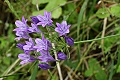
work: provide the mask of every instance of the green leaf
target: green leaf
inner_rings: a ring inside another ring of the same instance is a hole
[[[120,17],[120,5],[114,5],[116,6],[112,6],[110,10],[113,16]]]
[[[119,64],[117,71],[118,74],[120,71],[120,66]]]
[[[55,73],[54,76],[53,74],[50,80],[58,80],[58,77],[56,75]]]
[[[36,80],[36,77],[38,69],[38,64],[36,64],[33,72],[29,80]]]
[[[62,8],[60,7],[58,8],[52,12],[52,17],[55,18],[59,18],[62,13]]]
[[[88,77],[93,75],[93,70],[91,69],[89,69],[85,71],[85,76],[87,76]]]
[[[58,8],[54,10],[53,10],[52,14],[52,18],[56,18],[55,19],[60,17],[60,16],[62,13],[62,8],[60,7]],[[34,16],[38,16],[36,15],[42,14],[43,15],[44,14],[44,10],[39,10],[41,11],[35,11],[31,14]],[[49,11],[51,10],[47,10],[45,11]]]
[[[96,12],[96,16],[100,18],[105,18],[110,16],[109,11],[108,13],[107,8],[101,8]]]
[[[104,39],[104,44],[105,42],[104,47],[105,53],[106,53],[111,50],[111,48],[115,42],[116,42],[117,38],[113,38],[109,39]]]
[[[3,63],[7,65],[10,65],[10,57],[4,57],[3,59]]]
[[[119,73],[120,71],[120,50],[118,50],[118,54],[117,57],[118,55],[117,64],[115,65],[116,69],[116,72]]]
[[[1,40],[0,47],[1,48],[7,48],[9,43],[4,37],[0,37],[0,42]]]
[[[36,5],[37,3],[39,5],[40,4],[49,2],[49,0],[32,0],[32,4]]]
[[[51,11],[52,10],[61,5],[64,5],[66,2],[66,0],[50,0],[48,4],[45,8],[45,10]]]
[[[118,52],[118,57],[117,64],[120,65],[120,49]]]
[[[89,69],[85,71],[85,76],[88,76],[86,77],[90,76],[95,75],[96,80],[107,80],[107,76],[104,70],[102,70],[102,67],[101,69],[99,62],[94,58],[92,58],[88,60]]]
[[[16,80],[17,78],[17,76],[8,76],[4,79],[7,80]]]
[[[74,69],[76,68],[79,62],[80,61],[73,61],[69,59],[67,60],[66,61],[65,59],[64,64],[69,66],[70,67]],[[71,64],[72,64],[72,65],[71,66]],[[79,69],[80,69],[80,68],[79,67]]]
[[[48,3],[43,10],[38,11],[34,11],[32,14],[35,16],[39,14],[43,14],[45,9],[46,11],[51,12],[52,12],[52,18],[59,18],[62,13],[62,7],[61,9],[60,5],[64,5],[66,2],[66,0],[54,0],[44,1],[44,0],[40,2],[42,3],[39,3],[39,0],[38,3],[39,4],[47,2],[45,3],[49,2]],[[34,1],[36,0],[32,0]]]
[[[52,74],[52,73],[48,68],[48,70],[50,77],[51,75],[50,80],[58,80],[58,76],[57,78],[56,74]]]
[[[39,10],[41,11],[35,11],[31,14],[34,16],[36,16],[40,14],[43,15],[44,14],[44,10]]]

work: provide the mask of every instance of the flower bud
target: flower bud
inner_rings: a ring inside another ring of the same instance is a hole
[[[73,46],[74,45],[74,41],[73,38],[65,36],[66,37],[64,37],[66,42],[69,46]]]
[[[59,60],[63,60],[67,59],[67,57],[63,52],[59,52],[57,53],[58,57]]]

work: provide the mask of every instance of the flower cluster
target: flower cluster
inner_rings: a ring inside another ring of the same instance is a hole
[[[21,49],[22,51],[23,49],[23,53],[20,53],[18,56],[18,58],[22,60],[20,63],[21,65],[32,62],[36,61],[40,61],[39,62],[38,66],[41,68],[46,70],[47,69],[52,68],[52,66],[50,66],[49,62],[54,62],[59,60],[63,60],[67,59],[67,57],[64,53],[63,51],[62,53],[60,49],[57,53],[57,59],[58,60],[54,59],[53,54],[54,50],[53,52],[53,47],[51,41],[45,38],[44,32],[42,32],[39,28],[39,26],[45,28],[49,26],[53,27],[54,26],[53,22],[51,18],[51,13],[46,11],[44,13],[44,16],[40,15],[36,16],[32,16],[31,19],[31,25],[30,27],[27,23],[27,20],[23,17],[22,16],[22,21],[18,20],[16,20],[15,25],[18,27],[13,30],[14,31],[16,32],[16,36],[18,36],[14,39],[22,43],[18,43],[17,46],[17,47]],[[65,42],[69,45],[67,46],[73,46],[74,44],[74,40],[70,37],[67,36],[67,32],[68,34],[69,32],[70,25],[69,24],[68,26],[66,21],[64,21],[60,24],[61,23],[56,23],[56,27],[57,26],[54,30],[54,32],[59,33],[59,36],[57,37],[64,37]],[[40,38],[36,37],[31,37],[31,34],[36,34],[36,33],[42,36]],[[22,41],[24,41],[20,39],[24,39],[25,42],[21,42]],[[48,31],[48,34],[55,34],[53,33],[49,33]]]

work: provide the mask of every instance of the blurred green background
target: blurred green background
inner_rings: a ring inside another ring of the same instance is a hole
[[[35,16],[39,14],[43,14],[44,10],[45,10],[52,13],[52,18],[55,23],[57,22],[61,22],[65,20],[70,24],[71,24],[69,36],[74,38],[75,44],[73,47],[69,47],[70,56],[70,59],[63,61],[60,62],[62,71],[62,73],[64,80],[120,80],[120,40],[120,4],[120,0],[0,0],[0,80],[59,80],[59,78],[58,73],[56,68],[52,69],[50,69],[50,71],[39,69],[36,65],[32,64],[23,65],[23,66],[19,65],[20,60],[18,59],[17,55],[23,52],[19,49],[15,47],[17,42],[13,39],[15,38],[15,34],[12,29],[16,28],[15,24],[14,24],[17,19],[21,20],[22,16],[24,16],[27,20],[28,18],[28,25],[30,22],[30,18],[31,16]]]

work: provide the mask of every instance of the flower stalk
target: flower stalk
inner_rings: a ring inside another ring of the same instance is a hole
[[[61,71],[60,63],[57,61],[56,60],[56,64],[59,75],[60,80],[64,80],[63,79]],[[52,45],[52,46],[54,50],[55,59],[58,60],[56,51],[55,50],[55,46],[53,42]]]

